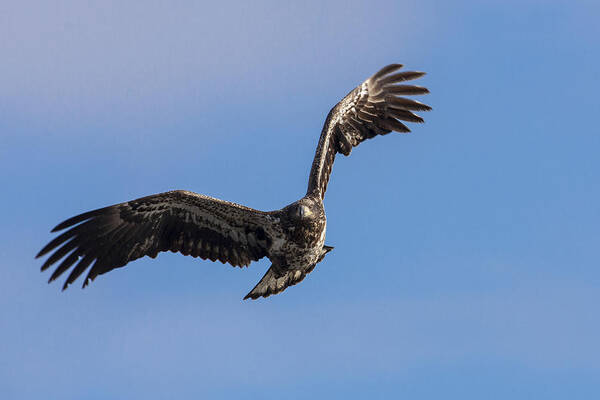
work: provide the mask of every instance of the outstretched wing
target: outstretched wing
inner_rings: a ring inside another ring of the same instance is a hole
[[[269,214],[236,204],[185,191],[172,191],[142,198],[84,213],[67,220],[55,227],[52,232],[70,228],[45,246],[36,257],[40,257],[55,250],[42,266],[42,272],[65,257],[50,277],[49,282],[53,281],[75,264],[63,287],[63,291],[93,263],[83,284],[83,288],[98,275],[125,265],[129,262],[147,255],[154,258],[160,252],[168,250],[205,259],[216,260],[236,266],[244,266],[265,256],[270,245],[269,228],[273,220]]]
[[[400,120],[405,121],[422,123],[423,119],[411,111],[429,111],[430,107],[417,101],[399,96],[400,95],[419,95],[429,93],[426,88],[418,86],[398,84],[405,81],[416,79],[426,74],[414,71],[396,72],[403,66],[399,64],[393,64],[385,67],[354,89],[333,108],[328,115],[321,134],[310,174],[307,194],[318,192],[322,198],[324,197],[336,153],[341,153],[348,156],[353,148],[365,140],[380,135],[384,135],[392,131],[405,132],[411,132]]]

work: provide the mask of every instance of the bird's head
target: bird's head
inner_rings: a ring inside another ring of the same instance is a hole
[[[290,217],[296,220],[305,221],[314,219],[319,217],[319,211],[318,207],[312,199],[308,199],[304,198],[296,202],[289,206],[288,211]]]
[[[313,213],[311,209],[308,205],[303,204],[299,204],[295,211],[295,216],[300,219],[310,218],[313,214]]]

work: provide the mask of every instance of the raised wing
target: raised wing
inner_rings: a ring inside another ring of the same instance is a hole
[[[268,232],[273,220],[269,214],[236,204],[185,191],[172,191],[142,198],[84,213],[67,220],[55,227],[52,232],[70,228],[45,246],[36,257],[40,257],[55,250],[41,268],[42,272],[65,256],[48,281],[53,281],[75,264],[64,285],[63,291],[93,263],[83,284],[83,288],[98,275],[123,266],[131,261],[147,255],[153,258],[160,252],[170,251],[230,264],[234,266],[244,266],[267,255],[271,240]]]
[[[400,120],[404,121],[422,123],[423,119],[411,111],[427,111],[432,110],[429,106],[414,100],[398,96],[403,95],[420,95],[430,93],[427,89],[419,86],[400,84],[399,83],[419,78],[426,73],[413,71],[395,72],[403,66],[399,64],[393,64],[385,67],[354,89],[333,108],[328,115],[321,134],[310,174],[307,194],[318,192],[319,196],[324,197],[336,153],[341,153],[348,156],[353,148],[365,140],[380,135],[384,135],[392,131],[405,132],[411,132]]]

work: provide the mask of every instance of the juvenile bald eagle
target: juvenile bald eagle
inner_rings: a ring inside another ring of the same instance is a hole
[[[430,106],[400,95],[420,95],[428,93],[427,88],[400,83],[421,77],[425,73],[412,71],[398,72],[402,65],[393,64],[383,68],[354,89],[330,110],[322,130],[311,169],[306,196],[277,211],[263,212],[237,204],[182,190],[161,193],[87,212],[68,219],[55,227],[52,232],[69,229],[51,241],[35,257],[40,257],[55,250],[41,267],[42,272],[63,258],[49,279],[50,283],[74,265],[64,285],[65,289],[92,265],[83,283],[83,288],[98,276],[144,256],[156,257],[159,252],[170,251],[243,267],[266,256],[273,263],[261,280],[245,297],[255,299],[279,293],[303,280],[333,247],[325,245],[326,219],[323,200],[336,154],[341,153],[348,156],[353,148],[365,140],[394,131],[403,132],[410,131],[401,121],[422,123],[423,119],[411,111],[430,111]]]

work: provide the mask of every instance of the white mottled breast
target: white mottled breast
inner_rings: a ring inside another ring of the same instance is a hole
[[[326,233],[326,227],[324,227],[317,242],[313,245],[309,247],[301,247],[292,242],[287,242],[286,244],[287,248],[284,249],[287,262],[287,267],[291,269],[299,268],[302,269],[315,264],[318,260],[321,254],[325,239]]]

